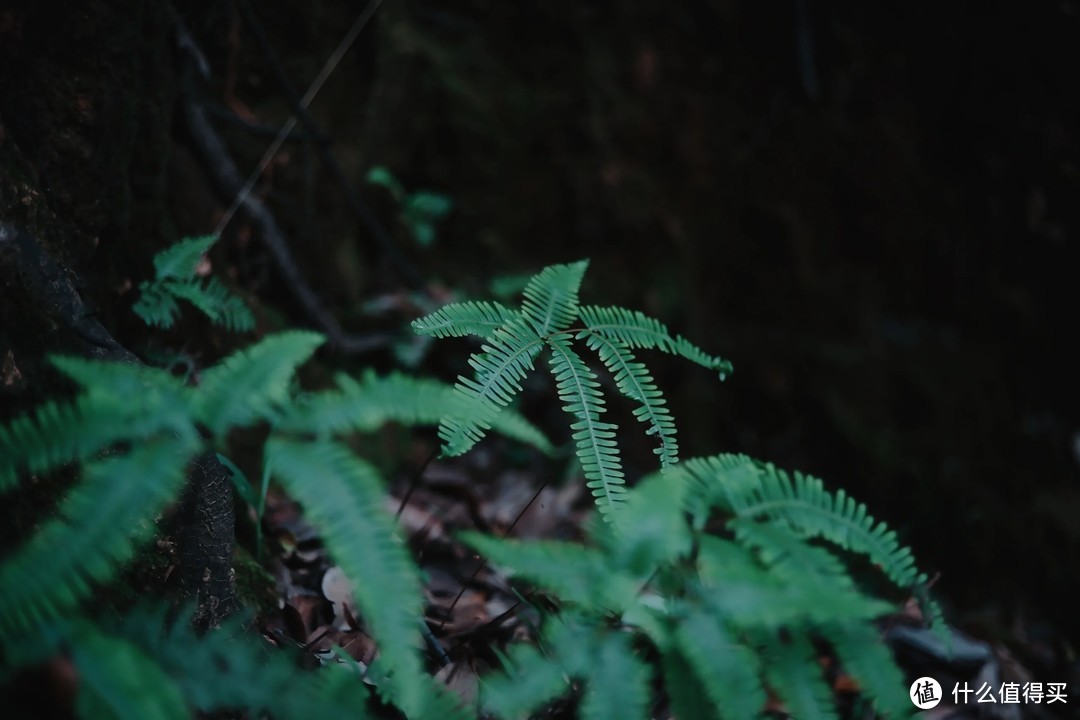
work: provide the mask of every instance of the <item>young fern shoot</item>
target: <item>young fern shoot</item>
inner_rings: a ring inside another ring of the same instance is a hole
[[[588,261],[548,266],[528,282],[520,310],[492,302],[455,302],[411,323],[415,333],[441,338],[475,335],[485,339],[481,351],[469,358],[475,377],[459,377],[455,389],[461,410],[444,418],[439,431],[445,455],[462,455],[484,436],[499,416],[521,390],[521,382],[534,369],[537,356],[549,350],[549,366],[565,411],[572,416],[572,438],[588,484],[602,515],[612,523],[625,499],[625,479],[616,438],[617,424],[603,420],[605,402],[596,373],[588,365],[574,345],[584,343],[612,375],[619,392],[637,405],[634,414],[659,441],[654,451],[664,471],[679,461],[676,428],[666,401],[645,364],[638,362],[633,351],[651,348],[682,357],[719,373],[721,380],[732,371],[729,361],[710,355],[680,336],[672,336],[662,323],[639,312],[617,307],[580,305],[578,293]]]

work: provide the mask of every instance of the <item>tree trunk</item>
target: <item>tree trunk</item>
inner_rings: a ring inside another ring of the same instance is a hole
[[[68,389],[46,362],[46,355],[59,352],[138,363],[129,348],[140,342],[143,329],[131,313],[132,287],[152,273],[152,254],[178,238],[169,210],[174,206],[169,186],[173,111],[178,89],[173,52],[176,29],[169,5],[146,0],[139,2],[90,2],[76,6],[55,2],[16,2],[0,13],[0,217],[0,399],[0,422]],[[232,490],[226,471],[211,454],[194,462],[175,526],[181,596],[198,602],[196,621],[203,628],[215,625],[236,607],[231,566],[234,532]],[[24,540],[36,521],[49,511],[59,488],[52,487],[52,496],[38,488],[3,507],[0,540],[7,547]]]

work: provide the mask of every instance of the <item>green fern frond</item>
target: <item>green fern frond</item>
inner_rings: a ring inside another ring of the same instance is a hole
[[[586,680],[585,692],[581,705],[580,715],[583,720],[644,720],[649,717],[647,710],[651,685],[648,668],[634,653],[626,634],[610,633],[598,643]]]
[[[144,281],[139,284],[140,295],[133,305],[132,309],[146,324],[152,327],[171,328],[181,310],[174,294],[167,283],[162,282]]]
[[[352,582],[357,603],[379,644],[382,662],[391,675],[395,696],[407,714],[423,707],[423,686],[418,679],[422,671],[416,650],[419,640],[417,621],[422,615],[420,584],[415,566],[399,537],[391,517],[384,511],[385,489],[376,471],[345,448],[331,441],[301,442],[272,437],[266,445],[266,456],[273,473],[304,507],[307,514],[320,529],[328,550]]]
[[[587,330],[586,334],[596,334],[622,343],[632,349],[655,349],[682,357],[706,368],[719,372],[722,380],[733,370],[729,361],[708,354],[681,336],[672,337],[664,324],[637,311],[616,307],[582,306],[579,314]]]
[[[707,605],[712,613],[728,622],[734,627],[779,627],[789,624],[803,624],[808,618],[808,608],[811,613],[820,613],[821,606],[827,610],[834,606],[833,597],[817,595],[799,585],[785,580],[764,568],[745,547],[714,536],[701,536],[699,540],[698,566],[703,595],[707,598]]]
[[[691,718],[697,720],[722,720],[714,705],[709,699],[704,686],[697,676],[692,665],[680,653],[666,652],[659,658],[671,710],[677,720]]]
[[[890,613],[893,608],[889,604],[859,592],[845,566],[837,557],[824,548],[810,545],[784,528],[740,519],[729,524],[739,542],[755,551],[764,565],[779,579],[789,584],[798,598],[797,606],[802,608],[808,619],[817,622],[869,620]]]
[[[563,542],[531,540],[527,542],[493,538],[479,533],[460,533],[460,538],[495,565],[511,569],[518,576],[535,583],[552,592],[566,602],[586,607],[603,607],[618,613],[632,604],[640,586],[640,580],[612,566],[607,557],[594,549]]]
[[[501,718],[523,718],[531,711],[561,696],[569,690],[568,678],[565,669],[551,658],[544,655],[533,645],[518,644],[512,647],[503,667],[503,674],[483,679],[481,687],[482,706]]]
[[[216,278],[210,277],[201,282],[197,281],[182,283],[170,283],[166,285],[167,290],[175,296],[186,300],[208,317],[213,323],[235,332],[244,332],[252,330],[255,324],[254,316],[241,299],[233,294]]]
[[[825,680],[813,646],[805,636],[799,633],[789,633],[785,638],[771,637],[767,639],[765,650],[765,676],[772,689],[783,701],[789,714],[801,720],[838,720],[831,689]]]
[[[875,708],[880,714],[893,718],[905,718],[912,716],[912,703],[905,691],[908,684],[903,673],[897,665],[889,648],[883,641],[878,630],[871,624],[843,623],[833,623],[820,626],[821,632],[833,647],[844,669],[858,681],[860,688],[872,701]]]
[[[916,593],[931,625],[942,622],[941,608],[922,591],[927,581],[926,576],[918,571],[910,549],[901,545],[895,532],[869,515],[866,506],[856,501],[841,490],[834,496],[825,489],[821,480],[797,472],[793,481],[784,471],[745,456],[727,454],[685,461],[674,472],[674,477],[690,486],[686,505],[694,520],[695,527],[702,527],[711,507],[715,507],[744,518],[764,518],[795,533],[803,539],[822,538],[850,552],[867,556],[896,586]]]
[[[190,440],[196,434],[188,413],[190,399],[182,385],[166,373],[131,364],[68,358],[50,358],[55,366],[86,388],[86,392],[70,401],[50,401],[0,427],[0,493],[12,490],[22,472],[35,473],[49,471],[71,462],[87,460],[121,440],[140,440],[162,432],[172,432]]]
[[[184,280],[194,276],[197,265],[217,240],[217,236],[213,235],[186,238],[157,253],[153,260],[156,279],[161,280],[175,279]]]
[[[643,480],[636,486],[621,510],[617,530],[604,537],[597,537],[604,529],[595,528],[592,539],[606,550],[618,566],[643,576],[649,576],[659,567],[689,554],[694,538],[684,518],[683,505],[684,484],[668,482],[666,476],[655,474]]]
[[[454,387],[436,380],[417,378],[398,373],[381,377],[369,370],[359,381],[343,374],[336,376],[337,390],[312,394],[299,398],[277,425],[278,429],[316,434],[373,431],[392,421],[410,426],[419,425],[438,425],[444,417],[462,414],[460,399],[454,392]],[[508,437],[533,446],[546,453],[552,450],[550,443],[541,431],[513,410],[507,409],[492,418],[492,429]]]
[[[299,671],[294,658],[265,644],[245,626],[248,621],[243,617],[230,618],[212,632],[200,634],[192,627],[188,610],[172,621],[168,621],[166,607],[154,608],[137,608],[109,632],[138,647],[171,678],[195,711],[206,713],[223,710],[246,710],[256,717],[268,712],[278,719],[307,720],[312,717],[366,717],[364,710],[369,694],[358,674],[336,663],[317,671]],[[153,687],[145,687],[141,692],[153,692]]]
[[[605,407],[596,376],[573,350],[568,340],[556,337],[550,339],[551,355],[551,366],[557,385],[559,396],[564,402],[564,410],[578,419],[570,427],[585,477],[601,513],[610,521],[614,521],[613,515],[625,501],[626,487],[616,437],[617,425],[599,420]]]
[[[79,676],[76,710],[79,717],[91,719],[140,720],[185,720],[191,717],[180,688],[152,657],[129,641],[103,633],[89,623],[83,622],[72,641],[72,657]]]
[[[530,280],[525,289],[522,310],[531,323],[537,334],[543,337],[557,331],[566,329],[577,319],[579,306],[578,293],[584,273],[588,266],[588,260],[584,260],[574,263],[548,266]]]
[[[196,416],[217,437],[222,437],[230,428],[276,417],[288,399],[290,382],[297,367],[304,363],[324,341],[323,336],[313,332],[293,331],[270,336],[243,351],[237,352],[203,373],[195,407]]]
[[[660,458],[661,468],[666,469],[678,462],[678,448],[675,423],[668,409],[666,400],[643,363],[636,362],[632,352],[624,343],[599,334],[587,335],[587,346],[598,353],[599,358],[612,374],[618,388],[623,395],[639,404],[633,415],[648,426],[647,435],[657,435],[660,445],[653,451]]]
[[[521,319],[521,314],[496,302],[479,302],[468,301],[449,304],[423,317],[412,321],[411,326],[415,334],[431,336],[437,338],[461,337],[472,335],[487,339],[497,330],[511,321]]]
[[[0,426],[0,492],[7,492],[16,488],[21,472],[36,473],[51,470],[70,462],[88,459],[104,448],[131,435],[137,428],[117,423],[101,423],[101,417],[110,417],[110,412],[122,410],[122,403],[114,398],[82,397],[73,401],[47,402],[32,412],[18,417],[5,426]]]
[[[439,436],[443,440],[446,454],[451,456],[463,454],[479,441],[491,426],[496,415],[511,402],[514,396],[521,391],[521,382],[533,367],[535,359],[543,347],[544,340],[524,320],[514,320],[493,334],[482,348],[482,353],[471,358],[469,363],[476,371],[475,379],[460,376],[456,385],[456,392],[461,403],[460,413],[445,417],[440,425]]]
[[[784,471],[766,463],[760,476],[760,483],[751,494],[735,497],[736,511],[741,517],[766,517],[774,522],[783,524],[806,538],[821,537],[848,551],[866,555],[899,587],[911,587],[920,579],[911,550],[901,545],[895,532],[869,515],[865,505],[856,501],[841,490],[834,495],[828,492],[820,479],[796,472],[793,481]]]
[[[187,461],[197,446],[180,438],[166,437],[139,444],[127,454],[90,463],[85,466],[82,481],[71,490],[61,503],[57,517],[45,523],[28,542],[0,564],[0,585],[5,591],[0,597],[0,641],[17,631],[38,625],[59,615],[90,592],[90,584],[108,579],[117,565],[131,557],[138,542],[153,531],[152,520],[175,496],[184,480]]]
[[[178,299],[185,299],[210,318],[212,322],[234,331],[246,331],[254,328],[254,318],[247,306],[214,277],[203,279],[196,275],[197,264],[218,238],[213,235],[186,239],[158,253],[154,259],[155,279],[140,283],[140,296],[132,308],[148,325],[167,328],[172,326],[179,313]]]
[[[688,608],[675,627],[673,641],[674,648],[685,660],[685,664],[692,669],[711,702],[724,720],[741,720],[758,716],[766,701],[766,695],[760,679],[761,670],[759,659],[755,653],[741,643],[715,618],[701,609]]]

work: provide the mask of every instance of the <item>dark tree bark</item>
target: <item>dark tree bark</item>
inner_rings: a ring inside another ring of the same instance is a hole
[[[68,389],[46,363],[47,353],[66,353],[131,362],[140,361],[128,348],[141,341],[141,325],[131,316],[132,286],[151,274],[153,253],[176,239],[169,182],[173,113],[178,87],[173,59],[175,24],[167,3],[145,2],[94,2],[82,4],[15,2],[0,15],[0,230],[0,422]],[[234,539],[233,494],[226,471],[211,454],[195,461],[173,527],[178,547],[178,581],[181,597],[197,601],[196,623],[203,628],[217,624],[236,607],[231,564]],[[22,541],[55,497],[36,497],[30,502],[5,503],[0,540],[6,546]]]

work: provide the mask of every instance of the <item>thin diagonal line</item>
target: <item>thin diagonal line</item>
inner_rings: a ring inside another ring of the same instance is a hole
[[[300,107],[306,110],[340,62],[360,33],[371,19],[378,8],[382,4],[382,0],[370,0],[350,29],[331,55],[300,101]],[[250,176],[216,227],[214,234],[218,238],[240,207],[251,193],[258,179],[268,166],[298,123],[297,115],[293,113],[283,125],[274,140],[269,145],[256,169]]]

